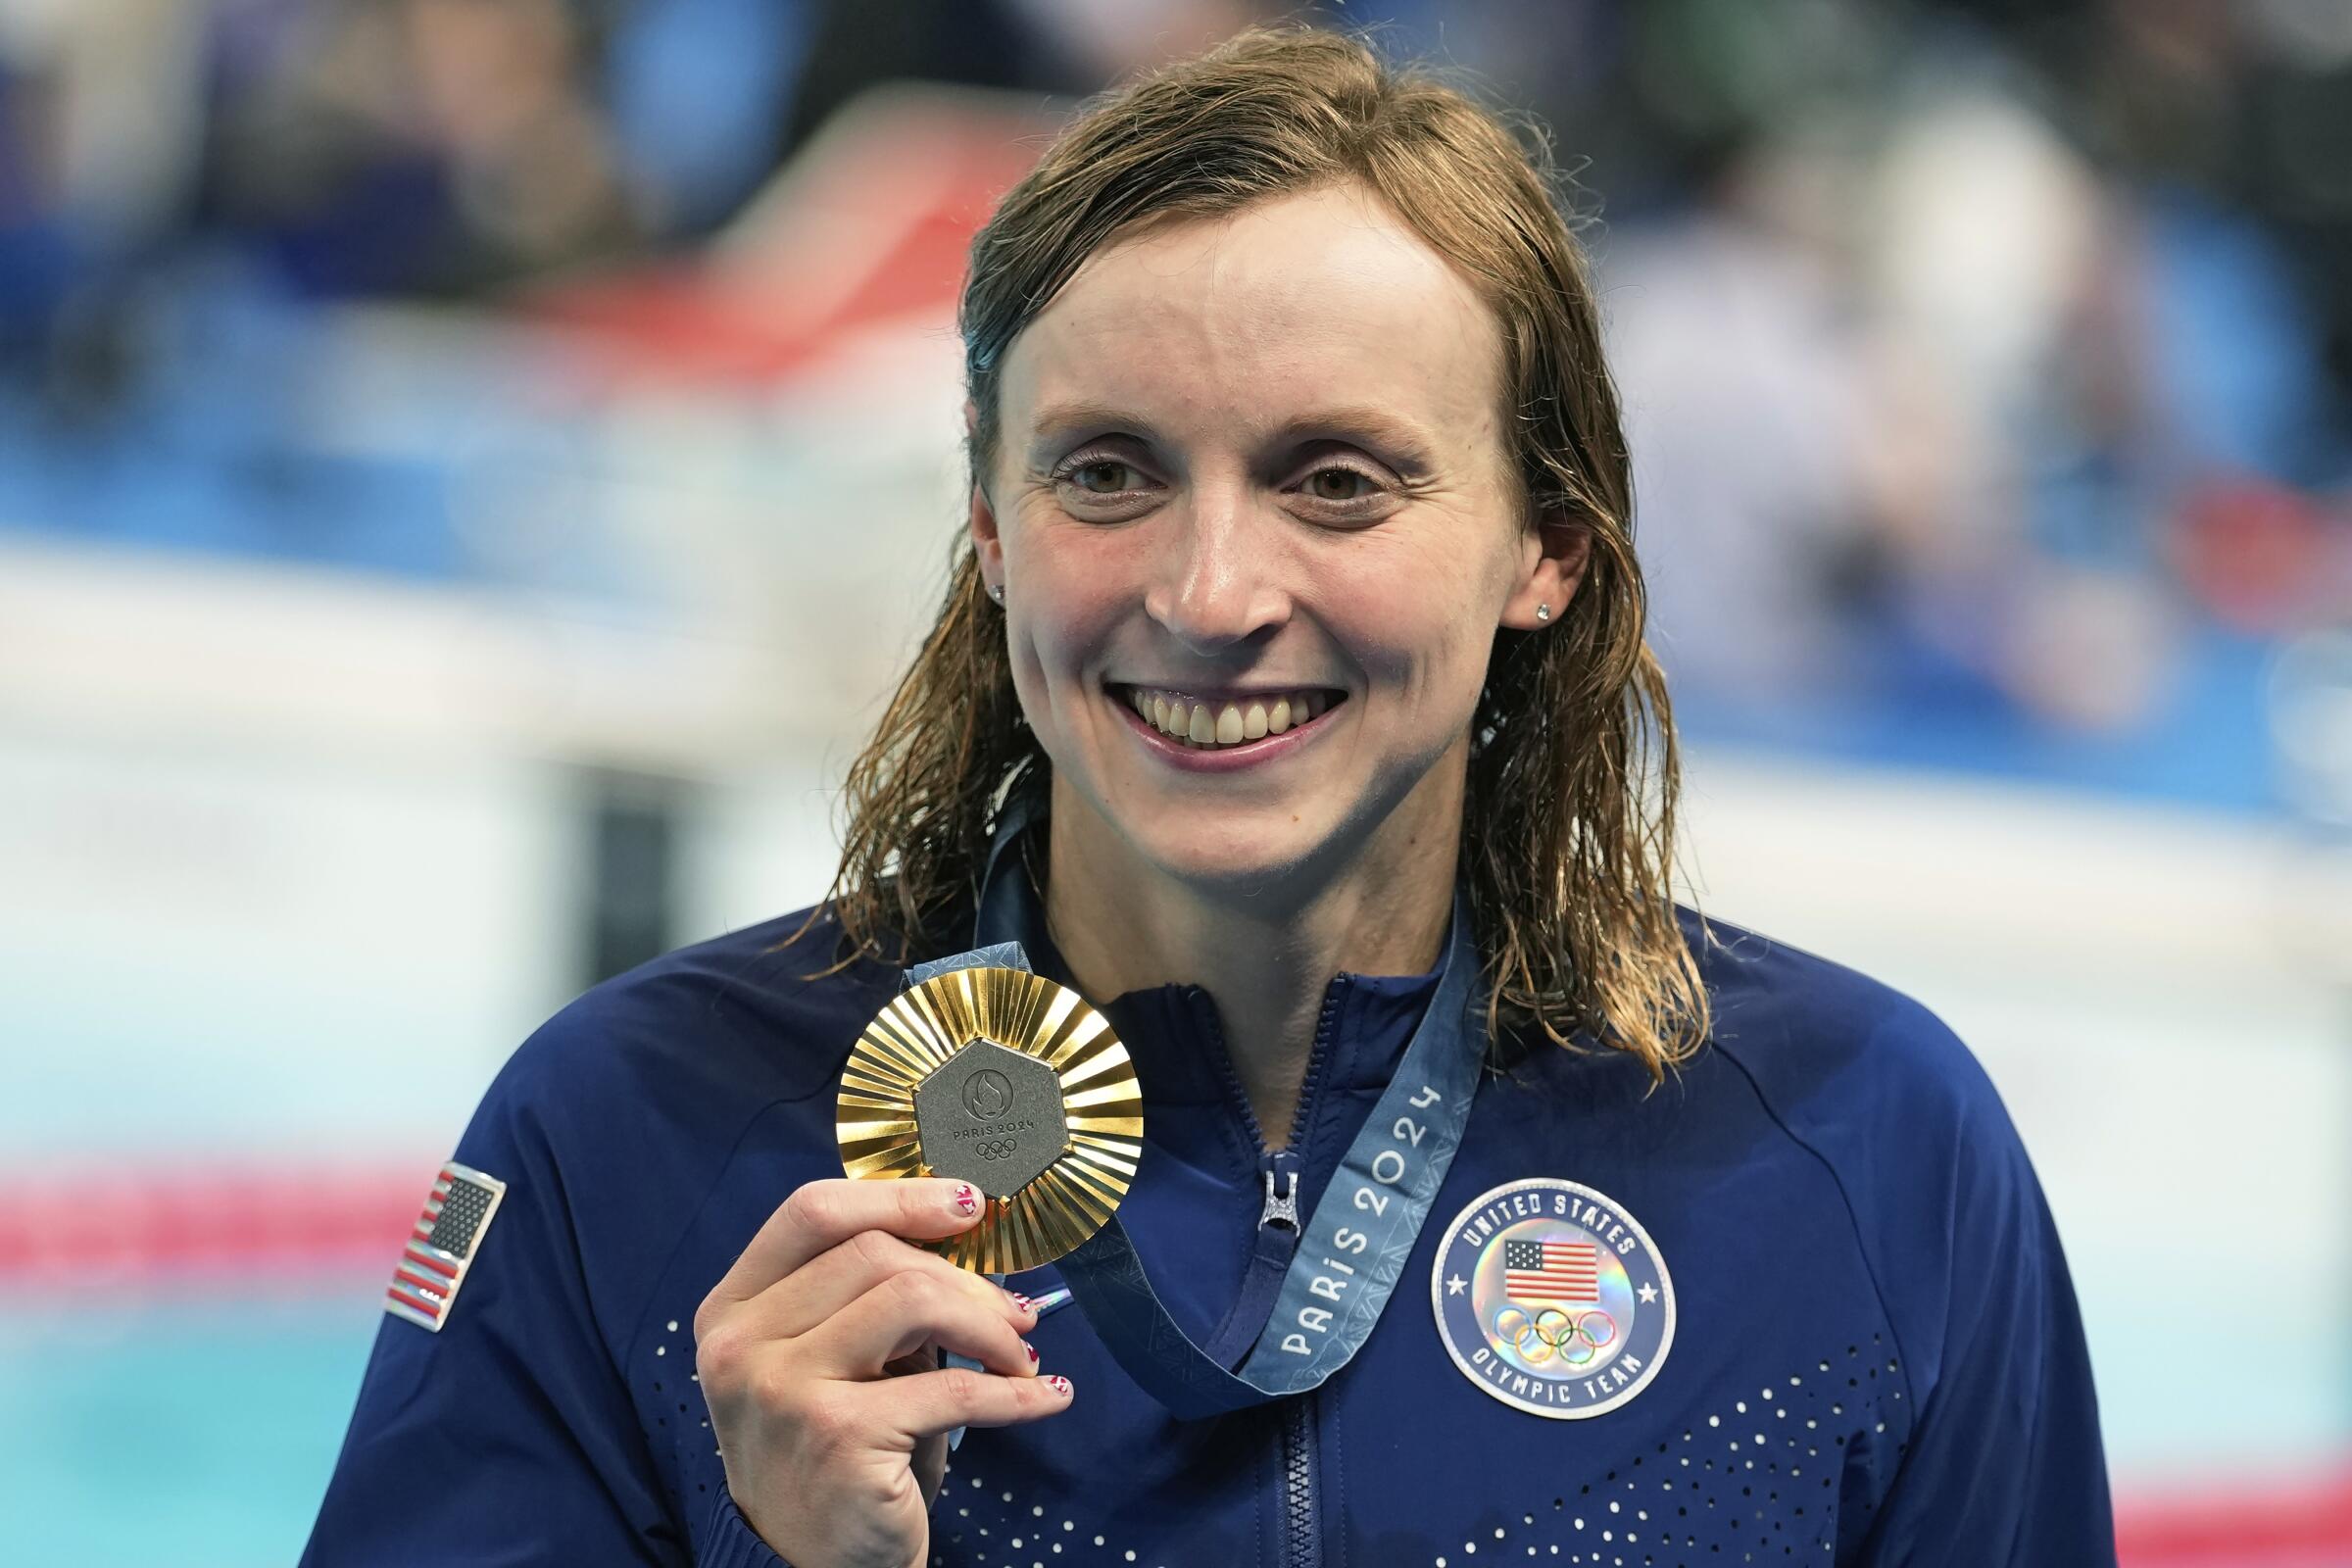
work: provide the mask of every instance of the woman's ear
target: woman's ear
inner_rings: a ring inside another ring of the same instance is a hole
[[[1564,509],[1551,509],[1541,514],[1523,547],[1521,578],[1502,614],[1499,624],[1518,630],[1536,630],[1560,620],[1582,582],[1589,564],[1592,536],[1589,524],[1571,518]]]
[[[1004,583],[1001,536],[996,515],[981,477],[975,474],[970,501],[968,530],[979,564],[985,588],[994,594]],[[963,411],[968,444],[977,430],[977,406],[967,398]]]
[[[968,529],[985,586],[993,594],[1004,584],[1003,547],[997,516],[983,485],[976,481],[971,490]]]

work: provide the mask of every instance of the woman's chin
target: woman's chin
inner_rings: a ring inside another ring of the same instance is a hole
[[[1167,780],[1108,778],[1108,789],[1071,788],[1067,774],[1056,773],[1056,841],[1096,863],[1098,874],[1140,874],[1125,896],[1150,897],[1152,885],[1190,889],[1204,897],[1264,897],[1294,883],[1303,888],[1339,872],[1357,846],[1348,828],[1356,813],[1341,802],[1358,800],[1358,788],[1273,789],[1167,787]],[[1073,833],[1065,836],[1059,825],[1065,811]]]
[[[1286,808],[1261,813],[1265,821],[1235,820],[1230,811],[1187,820],[1193,814],[1180,811],[1129,826],[1125,835],[1139,856],[1169,882],[1213,895],[1257,895],[1308,876],[1329,846],[1325,824],[1308,820],[1307,812]]]

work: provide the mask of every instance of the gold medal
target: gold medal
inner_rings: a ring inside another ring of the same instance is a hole
[[[977,1228],[929,1246],[961,1267],[1001,1275],[1053,1262],[1093,1236],[1112,1214],[1133,1181],[1143,1131],[1141,1093],[1128,1054],[1104,1021],[1077,993],[1019,968],[973,967],[951,970],[905,991],[869,1023],[848,1059],[838,1103],[837,1134],[845,1169],[854,1178],[943,1176],[971,1182],[986,1198],[986,1213]]]

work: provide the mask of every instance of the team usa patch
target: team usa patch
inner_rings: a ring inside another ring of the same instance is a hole
[[[430,1195],[415,1223],[386,1296],[385,1311],[437,1333],[444,1325],[459,1291],[467,1276],[506,1191],[507,1183],[452,1160],[441,1168]]]
[[[1593,1189],[1560,1179],[1529,1178],[1494,1188],[1465,1207],[1443,1234],[1432,1278],[1433,1305],[1440,1335],[1457,1367],[1488,1394],[1518,1408],[1557,1420],[1595,1417],[1632,1400],[1654,1379],[1673,1343],[1676,1311],[1672,1283],[1661,1255],[1645,1231],[1619,1203]]]

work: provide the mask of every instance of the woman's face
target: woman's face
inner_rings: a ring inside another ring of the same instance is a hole
[[[1514,481],[1503,434],[1501,342],[1496,320],[1461,276],[1362,187],[1345,186],[1272,198],[1221,219],[1160,222],[1095,255],[1012,344],[1001,374],[1000,444],[971,519],[985,578],[1004,587],[1011,666],[1023,711],[1056,770],[1057,811],[1074,795],[1095,817],[1072,828],[1188,884],[1236,888],[1350,863],[1386,834],[1392,849],[1457,831],[1468,731],[1497,625],[1537,628],[1539,602],[1559,615],[1583,564],[1582,529],[1536,526]]]

